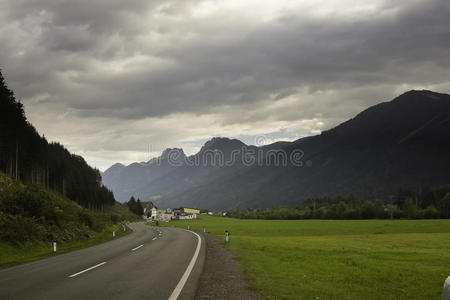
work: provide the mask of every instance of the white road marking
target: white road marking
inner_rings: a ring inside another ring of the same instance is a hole
[[[186,230],[196,235],[198,239],[197,247],[193,256],[187,268],[176,287],[175,288],[168,300],[176,300],[180,294],[190,274],[191,273],[194,266],[198,257],[201,246],[201,237],[196,233],[192,231]]]
[[[158,238],[156,237],[155,237],[151,240],[156,240]]]
[[[138,246],[130,250],[133,251],[134,251],[144,246],[144,244],[142,244]]]
[[[94,266],[79,272],[71,275],[67,277],[70,277],[71,278],[79,275],[89,271],[93,269],[101,266],[107,263],[105,262],[101,262],[103,263],[100,263]]]

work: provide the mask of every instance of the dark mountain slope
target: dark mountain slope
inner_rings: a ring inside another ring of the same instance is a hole
[[[244,166],[238,163],[228,167],[184,167],[175,169],[166,177],[159,177],[158,181],[146,183],[145,188],[138,189],[143,197],[156,190],[159,197],[157,201],[160,206],[195,206],[213,209],[229,209],[241,207],[271,207],[282,204],[292,204],[299,203],[309,197],[344,195],[350,194],[371,199],[380,198],[387,199],[401,189],[419,189],[424,186],[434,186],[449,185],[450,178],[450,96],[428,91],[410,91],[389,102],[378,104],[362,112],[355,117],[317,136],[304,138],[291,143],[281,143],[279,147],[289,155],[294,151],[303,151],[303,166],[288,165],[284,167],[271,164]],[[270,145],[265,147],[272,150],[279,148]]]

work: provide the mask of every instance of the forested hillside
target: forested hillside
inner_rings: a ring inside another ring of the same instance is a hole
[[[82,157],[72,154],[60,144],[48,142],[45,138],[40,136],[34,127],[27,121],[22,104],[16,100],[14,94],[7,86],[0,72],[0,267],[36,259],[52,254],[51,242],[58,242],[58,253],[100,243],[112,238],[111,231],[117,231],[119,236],[126,233],[122,224],[124,220],[137,220],[138,216],[131,212],[127,206],[116,202],[112,193],[103,185],[99,171],[90,167]]]
[[[52,242],[56,240],[58,247],[57,254],[92,245],[112,239],[112,231],[117,232],[116,237],[127,233],[121,223],[125,220],[138,220],[137,216],[130,211],[127,206],[116,202],[112,205],[104,206],[104,212],[85,208],[55,192],[38,185],[25,185],[0,171],[0,268],[6,266],[33,260],[53,254]]]
[[[84,208],[54,192],[36,185],[25,185],[0,172],[0,242],[7,242],[15,245],[19,245],[27,242],[48,241],[66,241],[86,239],[94,232],[101,232],[108,229],[112,225],[124,220],[136,218],[125,206],[118,203],[108,207],[105,212],[94,211]]]
[[[102,183],[99,171],[90,167],[82,157],[71,153],[63,146],[57,143],[49,143],[45,138],[40,136],[32,124],[27,121],[22,104],[15,97],[12,91],[7,86],[4,78],[0,71],[0,170],[12,177],[20,180],[26,184],[34,184],[49,188],[87,208],[100,209],[113,205],[115,201],[113,194]]]

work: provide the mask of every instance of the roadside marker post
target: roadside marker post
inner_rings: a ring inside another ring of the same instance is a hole
[[[55,240],[53,243],[53,252],[56,252],[57,246]]]
[[[122,224],[123,229],[124,233],[126,230],[125,226]]]
[[[113,231],[112,234],[113,237],[115,237],[115,231]]]
[[[227,244],[229,241],[229,232],[227,229],[225,232],[225,240]]]
[[[206,232],[206,230],[204,226],[203,228],[203,232]]]
[[[190,226],[188,224],[187,229],[190,230]]]

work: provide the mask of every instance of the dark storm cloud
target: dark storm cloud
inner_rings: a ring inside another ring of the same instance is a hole
[[[44,128],[50,128],[42,114],[51,112],[66,122],[79,120],[99,126],[97,118],[101,118],[114,140],[129,129],[112,129],[124,126],[123,122],[151,117],[164,118],[175,113],[192,113],[198,116],[213,115],[217,118],[209,121],[224,126],[245,123],[248,128],[271,122],[276,126],[285,126],[286,122],[315,120],[323,126],[330,126],[379,101],[388,100],[406,88],[436,86],[445,88],[440,92],[449,92],[450,64],[450,3],[446,0],[418,1],[374,1],[374,10],[352,11],[354,3],[334,2],[330,13],[314,12],[307,7],[281,10],[269,18],[259,15],[264,2],[259,2],[252,12],[219,10],[204,13],[200,7],[228,3],[217,1],[137,1],[99,0],[93,1],[5,0],[0,3],[0,65],[10,85],[24,101],[33,119]],[[93,135],[85,144],[86,150],[96,143],[95,132],[86,127],[86,133],[74,133],[73,144],[76,135]],[[109,141],[105,140],[103,148],[114,148]],[[305,132],[327,128],[313,128],[308,127]],[[197,139],[205,138],[190,132]],[[272,130],[284,132],[282,127]]]
[[[158,32],[159,28],[151,12],[164,3],[156,1],[13,1],[7,9],[9,21],[22,21],[37,15],[41,32],[37,38],[37,47],[41,47],[40,58],[33,53],[29,54],[34,62],[31,68],[38,68],[37,81],[42,82],[41,89],[46,89],[50,85],[56,101],[62,101],[86,115],[111,112],[117,116],[127,118],[163,115],[183,111],[207,111],[224,104],[229,105],[257,102],[275,94],[274,101],[282,95],[291,93],[297,87],[308,86],[311,90],[391,83],[409,82],[432,83],[439,79],[433,74],[414,74],[426,64],[432,64],[436,69],[448,67],[449,62],[450,36],[450,12],[448,1],[428,1],[413,5],[398,1],[397,6],[383,7],[376,13],[363,19],[339,17],[333,19],[312,17],[298,12],[288,13],[269,23],[262,24],[251,30],[244,28],[246,22],[218,27],[215,33],[203,29],[215,20],[203,21],[189,29],[189,23],[182,20],[163,24],[175,43],[168,46],[147,44],[138,37],[145,37],[149,29]],[[153,63],[145,60],[143,66],[114,75],[96,69],[109,60],[131,57],[137,53],[167,62],[168,66],[154,69]],[[72,94],[61,95],[58,86],[67,79],[72,85]],[[141,29],[142,18],[149,18],[151,26]],[[173,9],[172,14],[179,14],[190,5],[186,4],[179,10]],[[55,60],[56,65],[44,62],[44,67],[39,66],[46,60]],[[185,39],[183,35],[194,33],[192,39]],[[382,13],[397,10],[391,15]],[[2,57],[8,66],[8,57]],[[224,36],[215,40],[214,35]]]
[[[403,83],[431,83],[442,80],[438,71],[431,69],[431,75],[418,72],[426,64],[430,64],[437,69],[447,67],[449,62],[450,37],[449,4],[442,2],[434,2],[400,10],[396,17],[376,18],[369,20],[353,20],[337,19],[324,23],[324,20],[305,19],[298,21],[293,17],[286,18],[274,24],[268,24],[240,39],[234,40],[224,45],[219,40],[218,44],[195,40],[167,50],[163,55],[175,61],[175,66],[168,70],[155,73],[150,69],[126,78],[113,78],[111,83],[125,86],[119,94],[120,98],[128,97],[127,105],[136,106],[136,116],[155,115],[165,114],[176,111],[196,111],[207,110],[221,104],[238,104],[244,102],[254,102],[265,98],[271,93],[282,94],[296,86],[308,86],[312,89],[325,89],[331,87],[349,87],[366,84]]]

